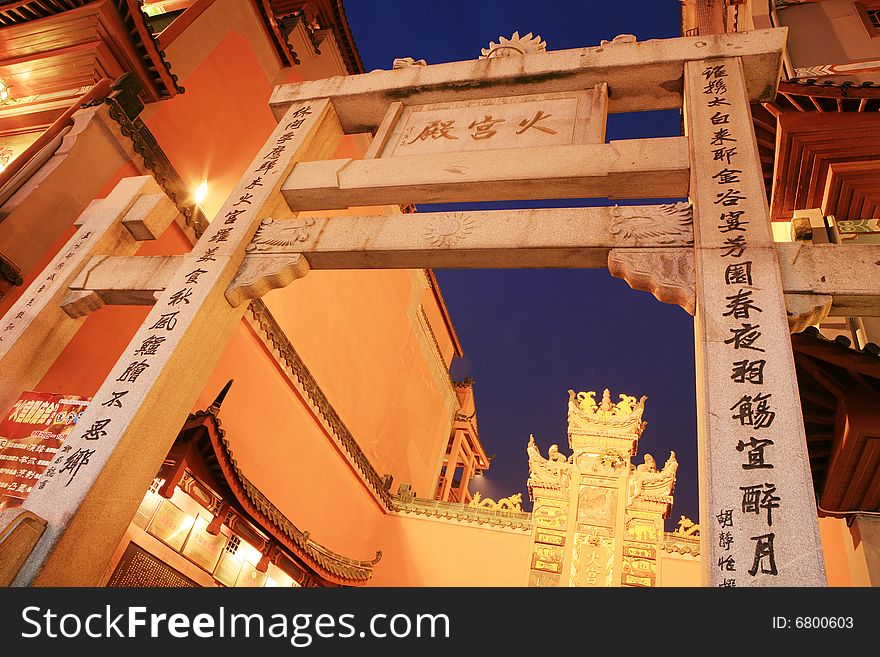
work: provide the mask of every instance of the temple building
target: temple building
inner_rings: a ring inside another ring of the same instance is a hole
[[[464,353],[432,267],[601,267],[687,312],[727,299],[696,276],[721,249],[698,245],[698,205],[717,192],[703,178],[710,157],[688,147],[688,136],[605,142],[607,113],[685,107],[691,131],[709,129],[693,122],[708,100],[694,91],[704,56],[720,58],[714,74],[740,112],[729,121],[746,153],[754,124],[762,170],[747,180],[754,193],[723,200],[761,212],[764,177],[776,242],[872,244],[880,215],[872,187],[879,93],[866,83],[876,67],[861,50],[816,59],[797,37],[839,1],[760,12],[759,3],[684,2],[685,38],[641,43],[631,34],[580,50],[548,52],[541,37],[515,34],[483,49],[479,60],[433,66],[405,57],[366,75],[341,0],[21,0],[0,5],[0,516],[0,584],[44,586],[649,586],[735,585],[731,547],[736,533],[740,583],[778,586],[772,541],[800,570],[778,578],[786,584],[880,585],[879,523],[861,511],[880,511],[880,450],[875,449],[880,372],[870,319],[851,319],[880,298],[867,286],[816,292],[818,274],[791,263],[781,276],[767,222],[753,221],[749,236],[770,265],[725,272],[749,280],[735,318],[766,310],[767,387],[781,403],[802,404],[811,472],[794,469],[772,532],[775,483],[760,498],[744,478],[750,466],[764,468],[768,444],[779,468],[808,463],[800,440],[747,438],[776,417],[752,385],[765,366],[724,375],[699,396],[701,441],[725,440],[732,475],[710,492],[731,502],[667,531],[679,463],[674,452],[658,459],[641,449],[646,398],[569,391],[567,448],[514,437],[530,470],[521,492],[490,500],[471,488],[492,462],[480,439],[474,381],[452,381],[449,366]],[[666,205],[417,214],[414,202],[526,199],[531,189],[552,197],[694,198]],[[830,320],[855,331],[855,350],[803,328]],[[776,431],[802,437],[799,413],[780,413]],[[879,29],[871,3],[856,3],[863,29]],[[701,327],[697,346],[722,350],[726,343]],[[776,25],[784,13],[791,29],[788,50]],[[452,136],[448,111],[472,133]],[[722,361],[704,355],[698,380]],[[749,349],[762,334],[754,331],[736,338]],[[837,19],[842,40],[855,28]],[[793,366],[786,337],[792,325]]]

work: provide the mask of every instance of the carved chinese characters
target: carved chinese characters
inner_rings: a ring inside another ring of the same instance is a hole
[[[700,439],[708,456],[702,490],[706,532],[702,536],[710,583],[720,586],[817,585],[824,582],[813,499],[796,491],[812,489],[785,312],[780,275],[771,236],[764,191],[756,161],[755,146],[739,60],[709,60],[686,65],[688,131],[691,151],[697,297],[697,348],[700,385]]]
[[[381,157],[417,154],[507,148],[595,143],[604,143],[606,94],[605,84],[586,91],[517,96],[450,103],[438,103],[405,107],[393,127]]]
[[[44,488],[33,491],[25,506],[49,521],[47,529],[31,558],[19,574],[19,583],[38,583],[41,577],[57,577],[64,566],[54,555],[77,559],[81,556],[64,549],[64,541],[88,524],[98,533],[107,499],[122,478],[150,481],[168,450],[169,442],[153,440],[154,434],[174,436],[199,392],[187,383],[189,376],[206,377],[227,337],[237,327],[243,309],[232,309],[222,293],[237,270],[247,246],[264,216],[267,204],[277,200],[277,188],[296,157],[302,154],[319,128],[328,126],[329,104],[320,101],[291,108],[189,255],[183,256],[163,293],[109,374],[67,442],[79,457],[68,469],[43,476]],[[114,499],[114,509],[136,508],[137,498]],[[44,565],[43,560],[57,541],[61,542]]]

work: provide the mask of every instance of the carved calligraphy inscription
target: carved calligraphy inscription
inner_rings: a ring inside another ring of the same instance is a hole
[[[553,93],[412,106],[405,107],[392,131],[381,157],[444,152],[452,152],[506,148],[598,143],[604,142],[605,116],[607,101],[606,87],[602,85],[585,91]]]

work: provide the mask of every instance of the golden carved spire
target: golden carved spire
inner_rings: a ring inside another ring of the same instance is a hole
[[[569,422],[569,435],[576,434],[580,436],[599,435],[630,435],[636,438],[642,433],[645,425],[641,419],[647,397],[638,398],[625,394],[620,394],[616,403],[612,401],[610,390],[604,389],[601,400],[597,404],[595,391],[577,392],[569,390],[568,418]]]
[[[634,396],[623,394],[619,395],[620,402],[615,403],[611,401],[610,391],[606,388],[600,403],[596,404],[595,400],[596,392],[592,391],[575,393],[573,390],[569,390],[570,408],[577,410],[579,415],[586,417],[592,415],[598,418],[609,418],[613,417],[622,419],[637,413],[640,417],[643,410],[646,396],[637,401]]]

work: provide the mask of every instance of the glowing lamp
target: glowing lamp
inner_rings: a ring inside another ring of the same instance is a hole
[[[203,181],[196,189],[194,193],[194,197],[195,203],[200,205],[205,199],[207,197],[208,189],[207,181]]]

